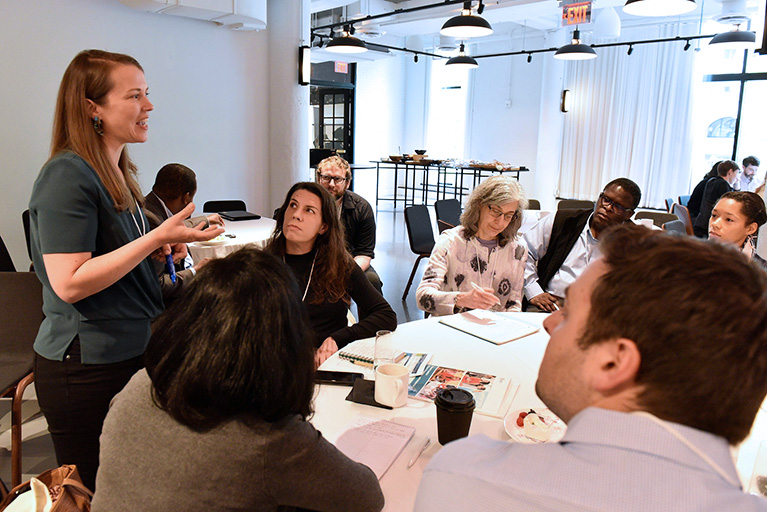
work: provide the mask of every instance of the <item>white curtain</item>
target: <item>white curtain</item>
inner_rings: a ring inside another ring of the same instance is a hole
[[[592,61],[566,63],[563,86],[572,94],[570,111],[566,114],[558,185],[560,197],[595,200],[605,184],[616,177],[627,177],[637,183],[642,191],[641,207],[665,207],[663,199],[688,193],[692,146],[691,129],[691,96],[694,50],[683,51],[684,41],[636,45],[631,56],[627,54],[627,46],[597,48],[598,57]],[[694,27],[685,28],[675,24],[624,30],[621,40],[634,40],[673,37],[686,30],[690,36],[696,32]]]

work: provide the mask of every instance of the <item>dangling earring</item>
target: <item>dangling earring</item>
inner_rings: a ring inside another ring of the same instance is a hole
[[[98,134],[96,135],[102,136],[104,135],[103,128],[103,124],[102,120],[99,119],[98,116],[95,116],[92,121],[94,131]]]

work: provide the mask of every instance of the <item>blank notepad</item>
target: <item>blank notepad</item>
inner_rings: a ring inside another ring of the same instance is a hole
[[[408,443],[415,433],[415,428],[385,420],[361,416],[351,422],[338,437],[334,444],[340,451],[353,460],[369,467],[380,480]]]

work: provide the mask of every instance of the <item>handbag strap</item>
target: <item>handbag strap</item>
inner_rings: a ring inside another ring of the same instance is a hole
[[[69,478],[65,478],[62,482],[62,486],[72,487],[76,489],[82,493],[85,494],[91,498],[93,497],[93,492],[89,489],[81,482],[78,480]]]

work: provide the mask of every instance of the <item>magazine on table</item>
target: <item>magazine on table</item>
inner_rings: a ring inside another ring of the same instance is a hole
[[[427,365],[422,375],[411,380],[408,393],[410,397],[421,400],[433,401],[438,390],[449,387],[461,388],[471,392],[476,402],[476,413],[500,418],[504,417],[518,387],[510,378],[477,372],[431,365]]]

